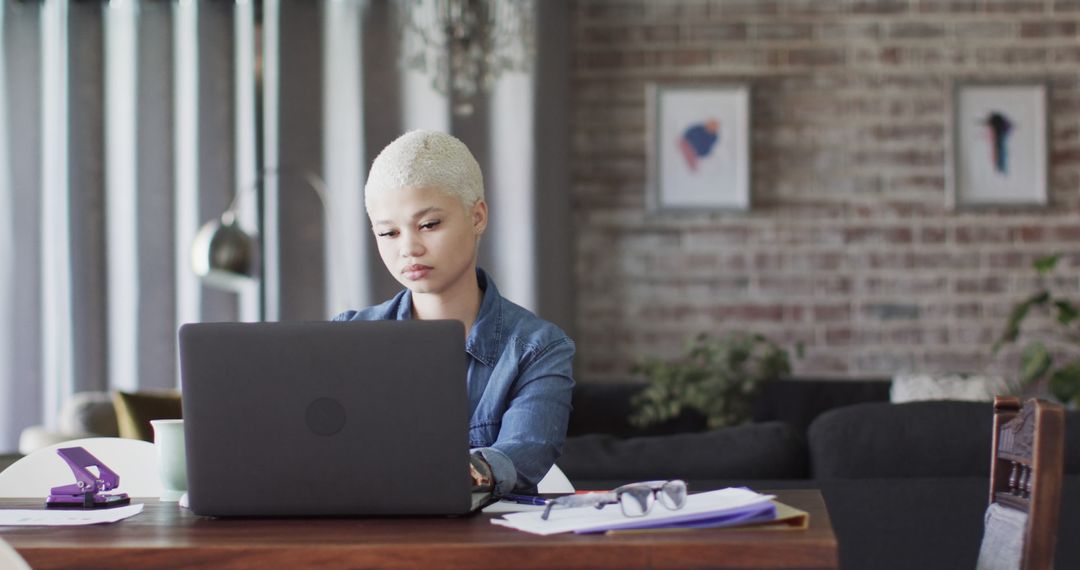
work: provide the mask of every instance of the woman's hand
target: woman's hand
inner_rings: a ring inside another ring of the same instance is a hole
[[[470,453],[470,463],[469,468],[472,481],[472,490],[475,492],[479,491],[482,492],[491,491],[494,487],[494,481],[490,467],[486,461],[477,453]]]

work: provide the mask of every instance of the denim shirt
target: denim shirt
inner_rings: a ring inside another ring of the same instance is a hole
[[[470,408],[469,439],[473,453],[479,453],[492,469],[496,495],[503,495],[512,491],[526,492],[535,491],[536,484],[552,466],[561,453],[571,408],[572,378],[572,359],[575,352],[575,344],[561,329],[502,297],[491,279],[478,267],[477,276],[483,297],[478,314],[465,343],[469,361],[466,383]],[[412,318],[411,293],[407,288],[385,303],[358,311],[350,310],[335,316],[334,321],[371,320],[407,320]]]

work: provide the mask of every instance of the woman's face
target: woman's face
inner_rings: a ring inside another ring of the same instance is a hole
[[[368,212],[381,258],[389,271],[399,282],[414,293],[431,294],[443,293],[475,273],[477,242],[486,226],[487,218],[486,204],[481,200],[467,210],[458,198],[436,189],[426,187],[404,189],[381,193],[370,198]]]

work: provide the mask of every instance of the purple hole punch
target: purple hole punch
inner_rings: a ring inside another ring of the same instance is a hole
[[[66,462],[73,472],[76,479],[75,484],[53,487],[46,501],[46,508],[92,509],[106,508],[128,504],[130,500],[126,493],[109,494],[104,492],[117,487],[119,483],[119,476],[82,447],[58,448],[57,453]],[[98,474],[91,471],[90,467],[97,467]]]

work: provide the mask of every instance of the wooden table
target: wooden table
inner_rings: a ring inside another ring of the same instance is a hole
[[[712,529],[612,535],[573,535],[537,536],[490,524],[490,514],[459,518],[385,518],[211,519],[198,517],[174,504],[145,499],[145,512],[118,523],[79,527],[0,527],[0,533],[35,569],[93,567],[191,568],[205,564],[215,568],[261,568],[335,567],[453,569],[496,568],[531,569],[740,568],[837,568],[837,544],[823,500],[818,490],[775,491],[779,500],[810,513],[809,530]],[[22,499],[2,499],[0,508],[41,508],[41,502]]]

